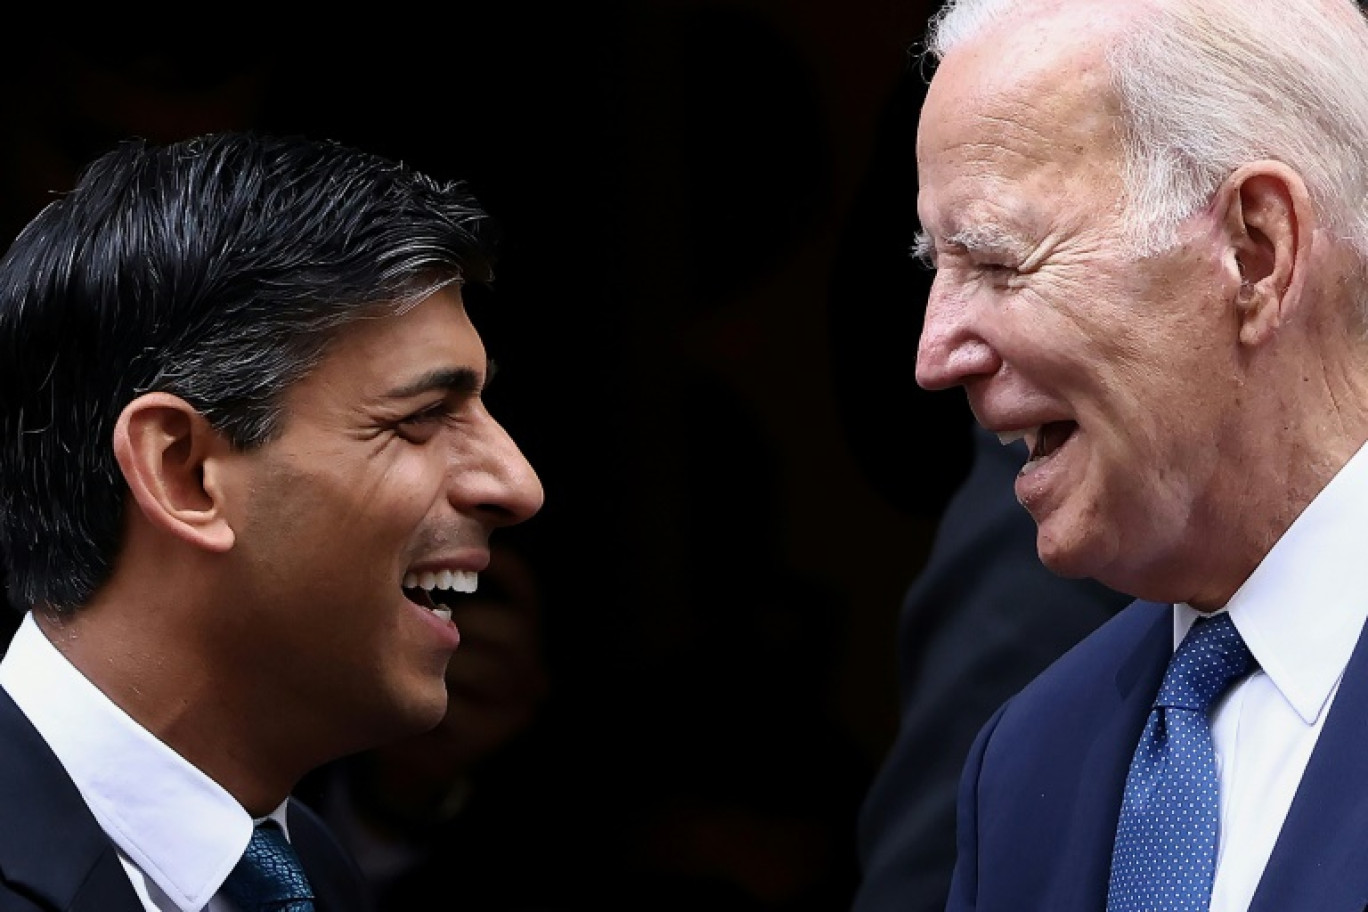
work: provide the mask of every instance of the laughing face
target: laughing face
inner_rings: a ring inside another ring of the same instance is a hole
[[[1213,504],[1227,502],[1238,481],[1221,462],[1230,452],[1239,397],[1231,316],[1222,299],[1225,280],[1215,218],[1200,212],[1182,225],[1179,245],[1155,256],[1138,256],[1124,235],[1118,112],[1094,31],[1053,27],[1049,38],[1018,22],[1007,41],[972,42],[949,53],[933,79],[922,115],[918,154],[923,245],[937,268],[918,354],[917,381],[926,388],[964,387],[978,421],[1008,442],[1024,437],[1031,453],[1016,482],[1016,495],[1037,522],[1039,556],[1064,576],[1089,576],[1134,595],[1148,594],[1163,574],[1193,575],[1192,546],[1220,527]],[[1059,34],[1076,35],[1061,47]]]
[[[341,332],[318,368],[288,391],[281,434],[263,447],[236,455],[223,482],[233,488],[232,625],[219,650],[235,650],[241,679],[272,707],[274,714],[330,743],[353,738],[359,747],[433,726],[447,707],[444,674],[460,638],[447,604],[476,587],[489,558],[489,538],[495,528],[522,521],[540,509],[541,484],[515,444],[486,410],[480,394],[489,376],[486,353],[455,288],[447,288],[403,315],[361,320]]]

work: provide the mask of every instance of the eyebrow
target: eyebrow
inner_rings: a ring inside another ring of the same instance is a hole
[[[385,394],[387,398],[398,399],[409,398],[439,389],[449,394],[468,395],[478,393],[492,380],[495,372],[495,364],[490,361],[483,382],[479,373],[471,368],[440,368],[425,373],[397,387],[391,389]]]
[[[934,244],[928,232],[919,230],[916,234],[910,251],[911,256],[929,266],[934,260]]]
[[[1028,243],[1021,237],[996,224],[987,223],[963,228],[944,239],[945,245],[958,247],[970,252],[988,252],[1024,256],[1029,247]],[[935,243],[927,232],[919,230],[910,253],[924,262],[934,262]]]

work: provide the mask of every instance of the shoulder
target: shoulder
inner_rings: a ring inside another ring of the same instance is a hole
[[[1022,691],[1023,697],[1038,691],[1052,691],[1059,688],[1076,686],[1077,680],[1116,675],[1130,656],[1156,643],[1171,653],[1172,605],[1137,600],[1132,602],[1063,654]]]
[[[1085,721],[1093,711],[1104,713],[1114,706],[1118,691],[1128,691],[1134,683],[1163,668],[1172,652],[1172,605],[1136,600],[1065,652],[1010,700],[998,721],[999,735],[1010,734],[1020,724],[1034,725],[1037,713],[1047,713],[1054,718],[1071,718],[1074,723]]]
[[[1161,628],[1171,652],[1171,640],[1173,609],[1172,604],[1134,600],[1063,656],[1056,664],[1066,670],[1074,665],[1087,666],[1093,661],[1114,659],[1117,653],[1130,651],[1138,643]]]

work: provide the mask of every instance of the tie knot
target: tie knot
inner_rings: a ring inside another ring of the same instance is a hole
[[[243,912],[314,912],[313,893],[295,852],[278,825],[273,820],[266,820],[257,826],[243,856],[221,889]]]
[[[1201,617],[1194,623],[1172,658],[1155,702],[1156,706],[1204,711],[1236,681],[1255,669],[1256,663],[1227,612],[1211,617]]]

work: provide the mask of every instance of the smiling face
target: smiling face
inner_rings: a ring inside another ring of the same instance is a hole
[[[232,455],[224,475],[235,538],[222,579],[229,588],[221,609],[228,614],[219,651],[238,668],[230,680],[243,682],[283,725],[297,726],[304,741],[360,747],[433,726],[446,710],[445,670],[460,637],[456,628],[428,597],[406,587],[428,576],[468,583],[487,565],[491,531],[530,517],[542,504],[540,482],[514,443],[486,410],[480,395],[489,374],[485,351],[455,288],[445,289],[403,315],[364,319],[341,331],[319,367],[287,393],[282,432],[264,447]]]
[[[1066,14],[1050,26],[1015,23],[952,51],[937,69],[923,111],[918,144],[919,212],[937,271],[918,352],[917,381],[929,389],[963,385],[979,423],[1008,437],[1024,434],[1033,453],[1016,481],[1016,495],[1037,522],[1039,555],[1049,567],[1066,576],[1090,576],[1131,594],[1155,593],[1165,575],[1193,576],[1192,546],[1217,530],[1217,504],[1232,502],[1239,485],[1228,465],[1230,453],[1243,451],[1234,417],[1239,411],[1237,330],[1225,297],[1230,287],[1216,218],[1204,212],[1182,225],[1179,246],[1155,256],[1137,257],[1124,234],[1118,110],[1099,48],[1099,27]]]

